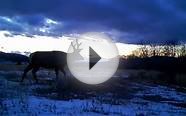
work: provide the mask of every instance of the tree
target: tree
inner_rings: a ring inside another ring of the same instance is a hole
[[[140,53],[140,57],[144,58],[149,56],[149,51],[147,45],[142,45],[141,49],[140,47],[139,49]]]
[[[170,41],[166,42],[163,46],[163,48],[162,52],[163,56],[168,56],[175,57],[176,55],[176,48],[177,42],[175,41]]]
[[[161,56],[161,54],[162,46],[161,46],[157,44],[150,44],[149,52],[149,56]]]
[[[177,56],[180,57],[186,57],[186,44],[182,43],[183,44],[180,44],[179,48],[177,50]]]

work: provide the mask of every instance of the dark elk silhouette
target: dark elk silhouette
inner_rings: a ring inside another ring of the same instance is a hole
[[[30,58],[29,64],[25,69],[23,74],[22,77],[21,82],[23,82],[24,78],[25,78],[27,73],[31,70],[32,70],[32,74],[34,79],[35,79],[37,83],[38,81],[36,74],[36,73],[39,69],[41,67],[49,69],[54,69],[56,74],[56,80],[58,77],[59,69],[62,73],[63,71],[64,76],[66,76],[66,71],[65,73],[64,67],[66,66],[67,62],[67,54],[72,54],[76,56],[77,57],[77,61],[78,60],[84,59],[83,58],[80,54],[81,49],[79,48],[81,44],[82,43],[78,43],[78,40],[76,40],[76,44],[73,45],[72,41],[71,44],[73,51],[72,53],[67,53],[60,51],[41,51],[35,52],[31,54],[30,53],[29,60]]]

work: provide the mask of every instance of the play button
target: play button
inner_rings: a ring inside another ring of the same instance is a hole
[[[118,55],[118,51],[116,46],[115,43],[113,43],[109,37],[102,33],[87,33],[80,36],[71,43],[69,49],[68,48],[67,60],[67,64],[70,71],[72,75],[80,81],[87,84],[99,84],[104,82],[111,78],[113,76],[117,69],[119,61]]]
[[[101,58],[90,46],[89,48],[89,70],[91,70],[91,69]]]

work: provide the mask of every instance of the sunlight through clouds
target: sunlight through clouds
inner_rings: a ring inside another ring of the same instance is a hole
[[[0,46],[4,49],[1,51],[7,52],[18,51],[23,52],[27,51],[26,52],[45,51],[49,51],[54,50],[66,51],[65,52],[68,50],[68,46],[70,45],[71,40],[68,40],[68,37],[62,37],[56,38],[52,37],[42,36],[36,35],[32,38],[22,35],[16,35],[12,37],[8,37],[4,36],[5,32],[7,34],[9,33],[4,31],[2,32],[1,30],[0,35]]]
[[[7,35],[11,35],[11,33],[7,31],[0,31],[0,51],[7,52],[13,52],[18,51],[22,53],[27,52],[44,51],[48,51],[57,50],[67,52],[70,44],[76,37],[68,36],[63,36],[55,38],[56,37],[47,36],[43,36],[35,35],[31,38],[32,37],[28,37],[23,34],[22,35],[4,36]],[[116,43],[116,47],[117,46],[119,51],[119,55],[128,55],[132,53],[132,51],[136,49],[137,47],[136,45],[119,43]]]

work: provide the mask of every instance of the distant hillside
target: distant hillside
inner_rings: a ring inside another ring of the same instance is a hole
[[[8,53],[0,52],[0,62],[14,62],[18,64],[20,64],[24,62],[28,62],[28,57],[24,55],[13,53]]]
[[[122,59],[120,61],[120,66],[119,66],[120,68],[129,69],[140,69],[151,70],[155,70],[167,72],[171,73],[174,72],[186,73],[186,57],[174,58],[176,57],[159,56],[153,56],[155,57],[139,58],[138,57],[134,58]]]

